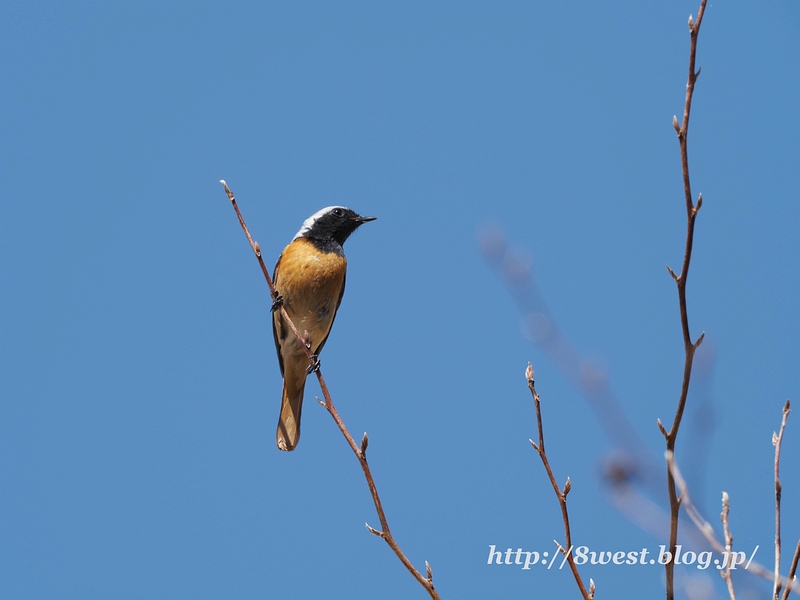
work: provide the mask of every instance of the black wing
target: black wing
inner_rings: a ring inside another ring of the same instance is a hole
[[[346,285],[346,272],[343,278],[342,287],[337,303],[328,333],[317,348],[316,350],[316,354],[318,357],[329,336],[334,324],[336,315],[342,300]]]
[[[280,341],[286,338],[288,331],[286,327],[280,310],[277,310],[272,316],[272,328],[281,374],[283,377],[284,373],[284,365],[281,350]],[[273,273],[273,284],[277,287],[277,281],[278,269],[281,259],[282,254],[277,261]],[[280,338],[278,333],[276,323],[276,322],[280,321]]]

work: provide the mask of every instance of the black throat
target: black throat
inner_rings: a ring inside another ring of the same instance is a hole
[[[344,256],[343,248],[341,244],[331,237],[323,238],[307,235],[305,236],[321,253],[333,253],[339,256]]]

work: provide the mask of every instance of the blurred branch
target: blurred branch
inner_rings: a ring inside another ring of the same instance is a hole
[[[432,581],[432,570],[426,560],[426,576],[422,575],[412,564],[402,551],[391,533],[366,457],[368,441],[367,434],[363,436],[361,444],[357,445],[341,419],[333,403],[321,369],[317,368],[316,373],[325,401],[318,401],[331,415],[356,456],[363,471],[381,524],[381,531],[374,529],[367,524],[367,529],[385,541],[407,569],[434,600],[440,599]],[[239,209],[234,196],[224,180],[220,180],[236,213],[242,228],[257,258],[269,288],[273,303],[277,302],[278,295],[262,257],[259,244],[253,240]],[[311,347],[304,336],[297,330],[284,307],[280,304],[281,315],[303,346],[311,364],[314,364],[315,360]]]
[[[665,451],[665,457],[669,471],[673,477],[680,492],[681,504],[692,521],[716,552],[724,555],[726,548],[717,538],[713,527],[702,515],[692,502],[688,488],[679,468],[671,451]],[[751,560],[744,570],[772,582],[774,578],[774,574],[761,564]],[[723,491],[723,514],[721,515],[726,537],[726,544],[732,545],[732,536],[728,539],[730,533],[728,523],[728,494]],[[781,583],[787,587],[787,595],[789,588],[800,596],[800,585],[793,583],[794,572],[790,571],[788,578],[781,578]],[[800,553],[800,541],[797,548]]]
[[[659,419],[658,425],[665,438],[668,452],[674,452],[678,432],[684,412],[690,382],[694,353],[702,342],[703,334],[693,343],[691,339],[688,317],[686,297],[686,288],[692,252],[694,229],[697,214],[702,205],[702,193],[694,205],[690,183],[687,140],[692,98],[696,81],[700,73],[695,71],[697,41],[707,0],[701,0],[696,23],[689,16],[688,25],[691,39],[689,65],[683,120],[679,126],[677,117],[673,117],[673,124],[679,140],[687,215],[687,229],[684,258],[680,274],[676,274],[671,268],[667,267],[677,285],[682,329],[685,351],[684,371],[679,400],[672,426],[668,432]],[[680,502],[672,472],[669,468],[667,472],[670,507],[670,552],[675,555],[677,542]],[[666,579],[666,600],[674,600],[674,562],[670,561],[665,565]]]
[[[615,451],[606,462],[607,466],[616,471],[624,469],[627,479],[647,488],[651,495],[659,497],[663,489],[660,474],[660,461],[634,428],[614,394],[606,374],[579,350],[560,328],[535,280],[527,257],[509,248],[502,228],[489,226],[480,228],[477,238],[481,252],[489,267],[501,277],[517,306],[522,318],[523,335],[533,343],[583,396]]]
[[[571,481],[568,477],[563,489],[559,488],[549,463],[545,449],[540,403],[540,398],[535,389],[534,380],[534,372],[529,362],[526,371],[527,382],[533,398],[536,412],[538,431],[538,444],[530,440],[533,447],[540,456],[560,505],[564,525],[566,550],[558,542],[558,549],[566,558],[584,600],[590,600],[594,599],[595,583],[590,578],[590,587],[587,591],[572,557],[572,550],[571,533],[567,505],[567,496],[571,489]]]
[[[774,470],[775,500],[776,511],[775,520],[776,525],[775,542],[775,564],[774,571],[775,577],[773,591],[773,600],[779,600],[781,588],[780,569],[781,547],[781,503],[782,487],[779,476],[779,468],[781,447],[783,435],[790,410],[790,402],[788,399],[783,409],[782,422],[778,433],[773,433],[773,444],[775,447]]]

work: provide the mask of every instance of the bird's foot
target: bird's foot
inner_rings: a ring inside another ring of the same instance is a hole
[[[311,363],[307,369],[307,374],[312,374],[310,373],[318,372],[321,366],[320,360],[317,355],[314,355]]]
[[[273,313],[279,309],[283,304],[284,303],[284,299],[282,295],[278,294],[277,294],[273,300],[271,308],[271,312]]]

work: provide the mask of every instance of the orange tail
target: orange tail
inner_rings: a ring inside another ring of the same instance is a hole
[[[300,378],[299,381],[292,381],[293,377],[285,377],[284,382],[281,408],[276,438],[277,447],[284,451],[293,451],[299,442],[301,413],[304,394],[305,377]]]

